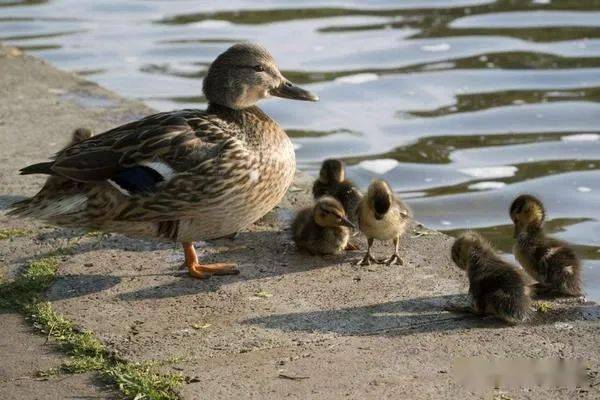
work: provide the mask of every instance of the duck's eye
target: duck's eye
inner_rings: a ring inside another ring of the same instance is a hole
[[[265,70],[264,66],[262,65],[256,65],[252,67],[256,72],[264,72]]]

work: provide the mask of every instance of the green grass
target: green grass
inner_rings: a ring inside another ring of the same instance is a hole
[[[185,381],[181,374],[165,374],[158,372],[158,363],[131,363],[116,359],[95,336],[92,332],[80,330],[69,320],[55,312],[50,303],[42,300],[42,295],[50,286],[55,278],[60,262],[59,256],[69,252],[62,249],[31,262],[20,276],[13,281],[0,284],[0,308],[21,312],[30,320],[35,328],[54,340],[65,353],[71,358],[58,368],[40,372],[40,376],[49,376],[64,373],[78,373],[96,371],[107,381],[115,385],[126,399],[169,400],[176,400],[180,398],[176,390]]]
[[[5,240],[18,237],[26,236],[29,232],[28,230],[16,228],[3,228],[5,229],[0,229],[0,240]]]
[[[85,234],[86,237],[100,239],[98,240],[103,240],[111,236],[111,234],[102,231],[92,230],[91,231],[87,231]]]
[[[536,311],[542,313],[547,313],[553,310],[554,308],[552,304],[552,303],[544,301],[538,301],[535,305]]]
[[[103,370],[103,375],[116,384],[119,389],[127,398],[138,399],[163,400],[180,399],[174,390],[183,384],[184,380],[183,376],[179,374],[171,374],[167,375],[156,372],[156,366],[152,363],[126,363],[118,362]]]
[[[5,282],[0,285],[0,308],[10,309],[27,313],[32,306],[37,303],[41,295],[50,285],[54,279],[59,265],[59,258],[53,254],[31,262],[22,274],[18,278],[11,282]]]

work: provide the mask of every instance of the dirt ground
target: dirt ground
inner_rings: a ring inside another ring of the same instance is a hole
[[[61,265],[59,276],[47,294],[55,309],[80,326],[91,330],[118,355],[129,360],[179,360],[166,368],[198,379],[182,388],[182,396],[187,399],[254,398],[258,399],[305,398],[324,399],[350,398],[441,399],[539,399],[600,398],[599,307],[594,303],[555,301],[550,312],[538,313],[531,323],[508,327],[492,319],[443,312],[445,303],[465,300],[466,279],[449,259],[450,237],[416,226],[402,241],[403,266],[356,267],[361,251],[337,257],[314,257],[296,252],[287,227],[294,210],[309,204],[308,178],[300,174],[284,202],[261,221],[232,240],[226,239],[198,245],[199,255],[209,261],[236,261],[242,274],[200,281],[189,278],[182,267],[183,255],[179,246],[112,235],[105,237],[83,236]],[[25,229],[29,234],[0,241],[0,273],[11,280],[28,260],[82,237],[82,232],[9,218],[4,213],[12,202],[35,193],[43,181],[43,177],[18,175],[18,168],[46,159],[66,142],[72,129],[83,126],[98,132],[152,112],[139,103],[124,100],[94,84],[58,70],[37,59],[0,48],[0,226]],[[70,376],[43,381],[32,379],[36,371],[59,363],[62,356],[30,330],[19,315],[1,314],[0,343],[0,399],[111,397],[115,394],[88,375]],[[511,388],[501,382],[478,391],[459,384],[453,374],[457,359],[472,358],[579,358],[586,368],[586,383],[578,388],[539,387]],[[375,253],[391,252],[391,246],[376,245]],[[366,242],[357,238],[364,252]]]

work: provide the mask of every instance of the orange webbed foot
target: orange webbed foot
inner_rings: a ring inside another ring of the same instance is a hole
[[[203,264],[195,263],[188,266],[189,275],[198,279],[205,279],[209,278],[213,275],[234,275],[239,274],[240,271],[236,268],[236,264],[230,263],[225,263]]]
[[[223,263],[203,264],[199,263],[194,247],[192,243],[187,242],[183,244],[185,256],[185,263],[191,276],[198,279],[205,279],[209,278],[213,275],[234,275],[239,274],[240,271],[236,268],[236,264],[232,263]]]
[[[211,274],[205,272],[200,268],[200,264],[195,263],[197,264],[188,265],[188,271],[190,276],[197,279],[207,279],[211,277]]]

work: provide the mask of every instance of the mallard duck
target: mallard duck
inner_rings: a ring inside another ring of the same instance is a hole
[[[292,224],[292,234],[295,242],[299,248],[306,250],[312,254],[319,254],[324,255],[341,253],[347,247],[350,234],[350,228],[354,228],[353,224],[346,216],[345,211],[341,203],[331,196],[323,196],[318,199],[313,207],[304,209],[297,214]]]
[[[58,224],[182,242],[185,254],[185,262],[191,276],[202,279],[214,275],[239,273],[233,263],[203,264],[198,261],[193,242],[227,236],[253,223],[278,204],[291,184],[295,173],[295,156],[292,143],[281,127],[255,105],[259,100],[272,96],[298,100],[317,101],[318,96],[294,85],[281,74],[273,58],[265,48],[255,44],[243,43],[234,45],[217,57],[210,67],[203,83],[203,90],[208,102],[207,110],[190,109],[159,113],[118,127],[68,147],[58,153],[52,161],[32,165],[21,170],[22,174],[48,174],[68,178],[69,183],[59,191],[48,192],[43,190],[32,198],[18,203],[11,214],[37,218]]]
[[[396,263],[402,265],[403,261],[398,254],[400,236],[405,232],[409,225],[411,213],[406,205],[400,200],[395,197],[388,183],[382,180],[374,180],[369,186],[367,194],[360,202],[358,210],[358,219],[360,231],[367,237],[368,245],[367,252],[358,265],[368,265],[373,262],[385,263],[389,265]],[[374,239],[383,240],[381,241],[393,240],[395,248],[394,253],[389,258],[381,260],[375,260],[371,254],[371,249]]]
[[[460,235],[455,241],[451,250],[452,259],[459,268],[467,272],[469,283],[469,293],[471,297],[472,305],[466,308],[452,307],[446,308],[453,311],[468,311],[477,314],[489,314],[511,324],[524,321],[529,317],[531,301],[529,293],[530,289],[521,270],[499,257],[489,243],[476,232],[467,232]]]
[[[347,216],[357,226],[357,215],[358,205],[363,196],[359,189],[350,181],[345,179],[345,168],[343,162],[337,159],[328,159],[323,162],[320,170],[319,177],[315,181],[312,188],[313,195],[315,199],[325,195],[329,195],[337,199],[343,206]]]
[[[535,286],[536,292],[540,294],[560,294],[572,296],[582,296],[581,271],[581,263],[576,253],[568,243],[546,236],[543,230],[543,225],[545,218],[545,208],[541,201],[533,196],[525,194],[516,198],[511,205],[509,213],[514,225],[514,236],[516,240],[513,250],[514,255],[524,268],[537,282]]]

